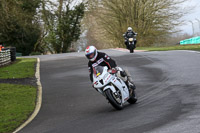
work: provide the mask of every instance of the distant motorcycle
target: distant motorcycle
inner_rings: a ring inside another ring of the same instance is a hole
[[[119,110],[123,109],[124,104],[128,101],[131,105],[132,104],[136,103],[137,100],[135,90],[131,89],[128,88],[124,81],[117,76],[117,70],[115,69],[108,69],[108,67],[106,66],[98,66],[94,68],[95,70],[94,74],[93,75],[93,84],[94,88],[104,96],[106,97],[109,102],[115,109]]]
[[[135,44],[136,40],[136,36],[137,34],[130,38],[128,38],[124,35],[126,34],[123,34],[124,38],[126,39],[128,43],[127,44],[128,46],[127,47],[130,51],[130,53],[133,53],[135,48],[136,48]]]

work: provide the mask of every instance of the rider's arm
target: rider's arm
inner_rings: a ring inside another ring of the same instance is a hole
[[[135,32],[133,32],[133,35],[137,35],[137,33]]]
[[[117,66],[115,61],[108,56],[109,55],[105,54],[103,56],[105,62],[108,66],[110,68],[115,68]]]
[[[125,34],[125,39],[127,39],[128,38],[127,34],[129,33],[127,31]]]

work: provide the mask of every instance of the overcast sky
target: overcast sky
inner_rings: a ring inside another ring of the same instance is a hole
[[[190,34],[194,33],[193,32],[192,28],[192,24],[193,22],[194,26],[194,32],[197,33],[195,32],[200,32],[200,23],[195,19],[199,19],[200,21],[200,0],[188,0],[188,2],[184,3],[184,6],[187,7],[194,6],[193,11],[189,14],[184,17],[183,16],[183,20],[187,21],[185,22],[187,23],[179,28],[183,30],[183,32]],[[188,21],[192,21],[192,22],[191,24],[191,22]]]

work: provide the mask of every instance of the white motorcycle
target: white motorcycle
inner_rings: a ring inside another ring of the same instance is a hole
[[[137,100],[135,92],[133,89],[129,89],[128,87],[122,79],[117,76],[117,72],[118,73],[116,69],[109,69],[109,71],[107,66],[97,66],[96,68],[95,66],[95,71],[93,74],[93,84],[94,88],[104,96],[106,97],[109,102],[115,109],[119,110],[123,109],[124,104],[128,101],[131,105],[132,104],[136,103]]]

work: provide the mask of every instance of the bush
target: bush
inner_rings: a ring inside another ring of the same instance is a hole
[[[33,56],[31,55],[41,55],[41,53],[39,52],[33,52],[29,55]]]

